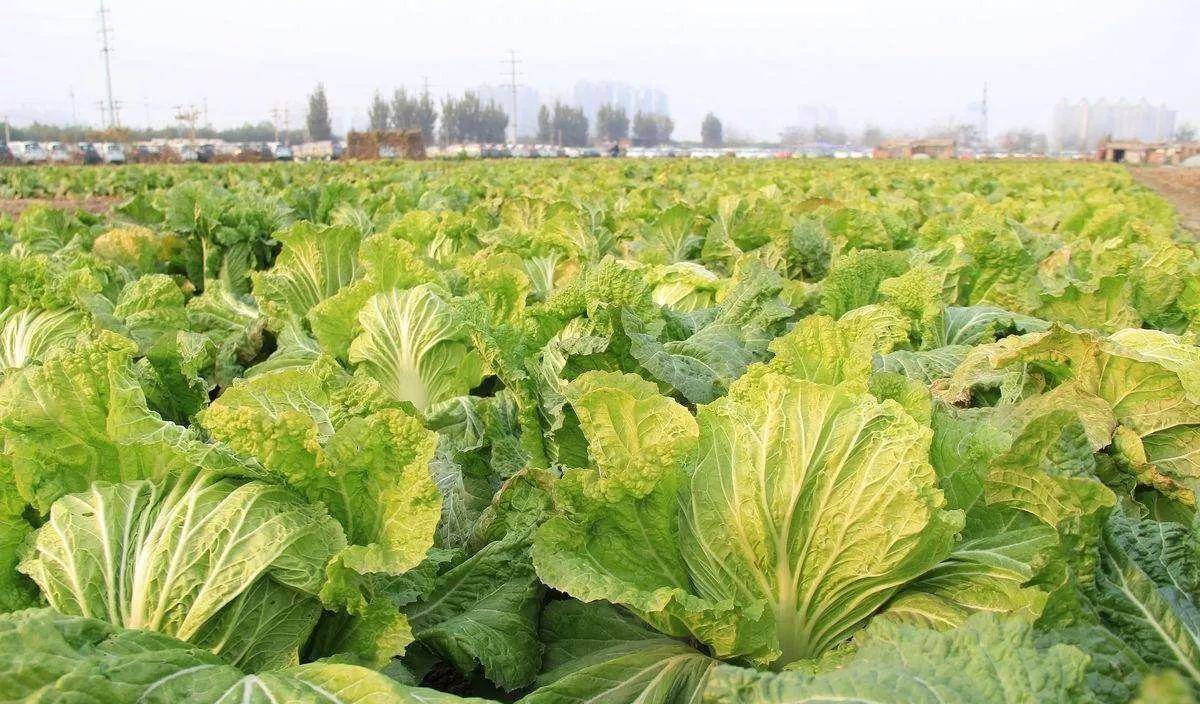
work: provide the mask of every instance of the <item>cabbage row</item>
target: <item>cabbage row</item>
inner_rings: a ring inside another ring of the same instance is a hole
[[[1192,702],[1200,690],[1200,252],[1169,206],[1114,167],[1057,164],[604,162],[591,163],[310,165],[0,170],[0,191],[16,196],[117,195],[123,200],[106,216],[35,206],[0,226],[0,702],[516,702],[524,704],[706,704],[1056,702]]]

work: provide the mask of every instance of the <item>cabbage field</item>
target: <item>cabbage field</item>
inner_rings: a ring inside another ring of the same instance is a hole
[[[1184,704],[1200,693],[1200,250],[1168,204],[1115,166],[1043,163],[608,160],[582,162],[235,165],[0,169],[0,199],[110,199],[104,214],[32,205],[0,225],[0,702],[448,704],[489,700],[527,704],[934,704],[1068,702]]]

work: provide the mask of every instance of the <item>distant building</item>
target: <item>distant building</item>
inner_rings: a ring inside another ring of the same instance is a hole
[[[1072,104],[1064,99],[1057,104],[1053,110],[1051,136],[1052,148],[1057,151],[1094,151],[1104,140],[1135,140],[1145,142],[1160,142],[1170,140],[1175,130],[1176,112],[1164,105],[1154,106],[1144,99],[1137,102],[1100,100],[1093,102],[1085,99]]]
[[[814,130],[818,127],[834,128],[839,126],[837,110],[833,107],[822,104],[805,104],[798,109],[798,121],[796,126],[809,130]]]
[[[897,140],[885,140],[873,150],[872,157],[876,159],[911,159],[915,158],[942,159],[954,159],[956,152],[956,142],[952,139],[920,139],[914,140],[901,139]]]
[[[1098,160],[1120,163],[1168,165],[1178,165],[1189,158],[1200,154],[1200,142],[1190,142],[1170,143],[1166,142],[1146,143],[1139,140],[1105,140],[1101,142],[1095,154]]]
[[[575,84],[573,92],[573,103],[581,108],[590,121],[594,121],[600,106],[607,104],[614,104],[625,109],[626,114],[631,118],[638,112],[669,115],[669,108],[666,92],[646,86],[637,86],[625,83],[608,81],[580,81]]]

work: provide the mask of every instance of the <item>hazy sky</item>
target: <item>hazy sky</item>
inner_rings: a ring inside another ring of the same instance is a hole
[[[211,123],[222,126],[268,118],[272,106],[290,105],[293,125],[301,121],[305,95],[318,80],[326,83],[336,128],[364,124],[366,104],[374,88],[418,87],[425,74],[439,95],[502,80],[503,60],[510,47],[518,52],[523,82],[550,96],[568,96],[576,80],[615,80],[658,87],[667,92],[678,138],[695,138],[704,112],[712,110],[739,132],[770,138],[798,118],[801,105],[836,107],[840,123],[855,131],[868,122],[916,129],[937,122],[975,120],[968,107],[989,82],[993,133],[1018,125],[1046,129],[1052,105],[1060,98],[1143,98],[1177,108],[1181,119],[1200,123],[1200,0],[1053,0],[779,1],[588,0],[583,2],[425,0],[421,1],[207,0],[203,3],[162,0],[108,0],[113,34],[113,82],[125,124],[168,123],[176,104],[207,101]],[[95,0],[0,0],[0,110],[19,123],[34,119],[70,120],[73,89],[78,119],[97,123],[103,88]]]

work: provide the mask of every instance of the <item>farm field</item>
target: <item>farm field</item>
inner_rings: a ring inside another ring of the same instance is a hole
[[[1184,227],[1196,236],[1200,236],[1200,169],[1194,168],[1140,168],[1130,171],[1137,182],[1155,190],[1175,206],[1179,213]]]
[[[1092,164],[599,159],[594,161],[377,163],[0,169],[0,222],[0,702],[252,702],[624,704],[1091,702],[1185,703],[1200,692],[1200,346],[1200,250],[1179,212],[1121,167]]]

